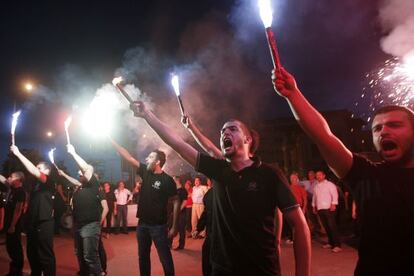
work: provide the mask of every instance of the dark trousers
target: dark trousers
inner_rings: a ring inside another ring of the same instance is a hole
[[[107,257],[105,249],[103,243],[102,238],[99,239],[99,244],[98,248],[100,263],[101,263],[102,271],[106,272],[107,268]]]
[[[139,268],[141,276],[151,276],[151,268],[150,253],[152,242],[154,242],[160,260],[163,267],[164,273],[167,276],[171,276],[175,274],[173,261],[170,249],[167,235],[168,229],[166,224],[162,225],[150,225],[140,222],[139,221],[137,228],[138,253],[139,259]]]
[[[75,245],[75,250],[79,265],[80,271],[80,276],[87,275],[101,275],[102,270],[98,250],[101,230],[99,222],[93,222],[80,227],[75,229],[74,237]]]
[[[192,231],[191,216],[192,218],[192,209],[191,207],[189,208],[185,208],[186,225],[186,229],[189,233],[190,232]]]
[[[54,253],[53,248],[54,220],[49,220],[37,224],[36,226],[27,233],[27,257],[29,261],[31,269],[31,276],[39,276],[43,273],[44,276],[52,276],[56,275],[56,262]]]
[[[117,209],[116,224],[116,231],[119,232],[121,226],[123,232],[127,232],[127,218],[128,206],[126,205],[117,205]],[[122,223],[122,227],[121,225]]]
[[[178,247],[180,248],[184,248],[185,247],[186,231],[186,226],[187,220],[185,210],[184,210],[179,213],[178,222],[178,229],[179,239],[179,243]],[[170,249],[172,246],[173,239],[170,239],[169,242]],[[169,224],[170,228],[172,225],[170,226]]]
[[[23,250],[21,242],[21,231],[16,231],[12,234],[8,233],[6,235],[6,246],[7,252],[11,260],[10,264],[9,265],[9,274],[7,275],[22,275],[22,271],[24,263],[24,259]]]
[[[203,276],[210,276],[212,273],[212,269],[210,261],[210,251],[211,243],[209,235],[207,234],[203,244],[202,247],[202,268]]]
[[[321,220],[322,224],[326,231],[328,236],[328,243],[333,247],[337,246],[341,246],[340,240],[339,238],[339,234],[336,223],[335,218],[335,211],[331,211],[328,209],[324,209],[322,210],[318,210],[318,214]]]
[[[111,233],[112,222],[112,218],[113,210],[109,209],[105,219],[106,221],[106,226],[103,230],[103,232],[107,233]]]

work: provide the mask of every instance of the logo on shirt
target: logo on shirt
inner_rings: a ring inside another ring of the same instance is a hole
[[[155,181],[152,185],[153,188],[159,190],[161,185],[161,183],[158,179],[157,181]]]
[[[252,191],[254,192],[259,190],[258,188],[258,184],[255,182],[250,182],[247,186],[246,192],[247,191]]]

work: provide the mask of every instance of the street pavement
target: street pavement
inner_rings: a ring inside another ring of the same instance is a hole
[[[137,248],[137,244],[135,232],[131,229],[128,235],[123,234],[115,235],[110,235],[108,239],[104,239],[104,244],[108,257],[108,275],[120,276],[135,275],[139,275],[138,267]],[[318,276],[346,276],[353,275],[353,272],[357,258],[357,251],[353,248],[343,244],[343,251],[339,253],[333,253],[328,249],[322,249],[320,241],[312,240],[312,266],[311,275]],[[193,276],[202,275],[201,270],[201,247],[204,240],[187,238],[186,243],[186,249],[178,251],[172,251],[177,276],[184,276],[189,275]],[[78,267],[74,251],[74,247],[73,240],[70,233],[62,233],[61,235],[55,236],[54,245],[57,263],[57,276],[69,276],[76,275]],[[294,261],[293,246],[288,244],[282,243],[281,263],[282,267],[282,275],[288,276],[294,274]],[[0,249],[0,276],[5,275],[8,271],[8,258],[5,246],[3,242],[1,242]],[[152,275],[156,276],[163,275],[162,267],[159,260],[154,246],[151,251]],[[24,269],[24,275],[29,275],[30,268],[26,258]],[[175,240],[173,246],[174,248],[179,240]],[[5,241],[2,234],[0,241]],[[25,245],[25,236],[23,240]]]

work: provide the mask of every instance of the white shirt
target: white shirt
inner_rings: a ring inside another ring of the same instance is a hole
[[[315,209],[319,210],[326,209],[330,209],[331,205],[338,205],[338,191],[336,185],[331,182],[327,180],[323,180],[322,182],[319,182],[315,185],[314,190],[312,201],[312,206],[317,208]]]
[[[132,195],[132,194],[128,189],[124,188],[123,190],[116,189],[114,192],[116,199],[117,202],[115,203],[118,205],[126,205],[128,201],[129,197],[133,196]]]
[[[197,186],[199,187],[195,186],[194,187],[193,186],[192,197],[193,204],[203,204],[203,198],[208,189],[207,186],[201,185]]]

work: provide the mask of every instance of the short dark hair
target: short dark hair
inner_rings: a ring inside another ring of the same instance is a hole
[[[45,167],[43,168],[50,170],[51,172],[52,168],[51,166],[48,162],[42,161],[37,164]]]
[[[231,119],[227,122],[238,122],[240,123],[242,127],[244,132],[251,137],[252,141],[249,149],[249,153],[253,156],[256,152],[260,144],[260,136],[257,131],[251,128],[245,123],[237,119]]]
[[[11,174],[14,174],[18,177],[21,182],[23,182],[25,180],[25,176],[23,172],[19,171],[16,171]]]
[[[406,113],[408,117],[413,128],[414,130],[414,111],[409,108],[404,106],[394,105],[386,105],[388,106],[384,106],[375,111],[374,116],[373,115],[374,119],[377,115],[382,114],[388,113],[394,111],[400,111]]]
[[[163,167],[164,163],[165,165],[166,159],[166,154],[162,151],[157,149],[152,151],[153,152],[155,152],[157,156],[157,160],[161,161],[160,162],[160,167]]]

